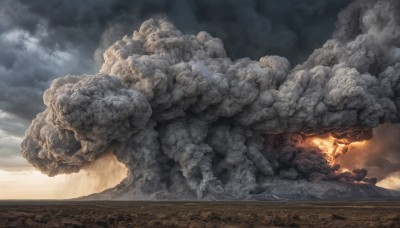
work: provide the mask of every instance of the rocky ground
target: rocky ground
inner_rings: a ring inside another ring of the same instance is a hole
[[[294,202],[229,201],[207,202],[171,202],[127,201],[0,201],[0,227],[197,227],[336,227],[400,227],[400,201],[384,201],[363,202],[359,201],[347,202],[308,201]]]

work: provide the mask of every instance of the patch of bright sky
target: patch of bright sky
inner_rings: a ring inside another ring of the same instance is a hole
[[[127,168],[116,159],[115,155],[111,154],[106,154],[84,168],[77,173],[69,174],[64,174],[53,177],[49,177],[36,170],[20,171],[8,171],[0,170],[0,199],[65,199],[74,198],[100,192],[106,189],[113,187],[121,182],[127,176]]]
[[[388,177],[382,180],[377,183],[377,186],[390,189],[399,190],[400,190],[400,172],[396,172],[394,173]]]
[[[0,170],[0,181],[1,185],[0,190],[0,199],[56,199],[67,198],[60,195],[59,187],[63,184],[65,180],[64,176],[49,177],[43,174],[38,171],[25,171],[9,172]]]

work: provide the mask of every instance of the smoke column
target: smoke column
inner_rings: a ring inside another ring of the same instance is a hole
[[[59,186],[53,190],[55,197],[64,199],[67,198],[78,197],[95,193],[101,192],[111,187],[114,187],[120,183],[126,177],[127,173],[127,169],[123,164],[119,163],[115,156],[111,153],[106,153],[93,162],[84,167],[77,173],[70,174],[66,175],[61,175],[65,177],[60,181]]]
[[[257,196],[318,194],[329,189],[351,192],[349,188],[357,188],[354,182],[362,183],[362,189],[373,191],[376,180],[366,178],[366,169],[356,169],[351,172],[338,172],[339,167],[330,163],[320,149],[305,143],[306,138],[312,135],[330,134],[337,138],[357,141],[371,138],[371,129],[383,123],[395,123],[399,121],[400,93],[399,36],[399,2],[392,0],[370,1],[353,2],[339,14],[336,33],[320,48],[315,50],[305,62],[293,68],[287,58],[276,56],[264,56],[257,61],[247,58],[232,60],[227,56],[222,41],[203,31],[195,35],[185,35],[164,18],[146,20],[132,35],[123,37],[104,52],[104,62],[98,74],[77,76],[69,75],[55,80],[44,94],[44,102],[47,108],[34,119],[22,144],[22,155],[38,169],[51,176],[59,174],[76,172],[111,150],[128,169],[128,177],[116,187],[105,192],[115,198],[220,198],[245,199]]]

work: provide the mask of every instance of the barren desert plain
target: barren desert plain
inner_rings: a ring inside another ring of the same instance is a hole
[[[0,227],[400,227],[400,200],[388,200],[386,201],[318,201],[228,201],[0,201]]]

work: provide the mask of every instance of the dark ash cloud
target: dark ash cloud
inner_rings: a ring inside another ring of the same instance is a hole
[[[44,94],[46,109],[34,119],[21,145],[23,156],[38,169],[51,176],[59,174],[76,172],[111,150],[129,170],[128,176],[114,191],[114,197],[167,198],[232,198],[237,199],[287,197],[318,197],[391,196],[395,193],[375,187],[376,179],[366,178],[367,170],[362,168],[344,172],[329,159],[328,152],[306,142],[309,136],[328,134],[337,138],[353,140],[359,136],[367,140],[372,129],[383,123],[400,123],[400,81],[399,46],[400,4],[394,0],[366,1],[359,0],[353,2],[341,12],[337,29],[334,36],[313,52],[305,62],[293,68],[287,58],[274,55],[266,55],[257,60],[246,58],[231,60],[221,40],[202,30],[196,35],[183,33],[164,17],[146,20],[138,30],[111,45],[104,53],[104,63],[97,75],[67,76],[54,80]],[[284,190],[291,181],[295,185],[288,196]]]
[[[105,0],[67,0],[57,1],[35,0],[5,0],[0,2],[0,111],[8,113],[8,117],[0,116],[0,129],[7,134],[22,136],[23,130],[36,115],[45,109],[42,98],[43,92],[55,78],[68,74],[95,73],[103,61],[102,54],[106,48],[124,35],[129,34],[145,20],[155,16],[165,15],[180,29],[186,33],[196,33],[201,30],[209,31],[213,35],[223,39],[230,58],[249,57],[255,59],[267,54],[276,54],[285,56],[295,63],[307,57],[312,50],[324,42],[332,33],[337,12],[348,4],[348,0],[316,0],[293,1],[289,0],[259,1],[244,1],[212,0],[196,1],[174,0],[170,1],[156,0],[143,1]],[[20,152],[15,150],[16,155]]]
[[[96,67],[94,59],[101,61],[101,54],[104,49],[124,35],[132,32],[143,21],[155,15],[166,15],[178,28],[187,33],[195,33],[204,30],[223,40],[228,54],[231,58],[248,57],[255,59],[267,54],[275,54],[287,57],[294,63],[304,60],[313,49],[321,45],[332,33],[337,12],[343,7],[348,4],[347,0],[337,0],[273,1],[229,1],[225,0],[185,1],[181,0],[165,1],[156,0],[146,1],[98,0],[47,1],[43,0],[32,1],[28,0],[5,0],[0,3],[0,46],[3,50],[0,54],[0,109],[30,121],[40,111],[44,109],[41,100],[42,93],[52,79],[67,74],[94,73]]]

